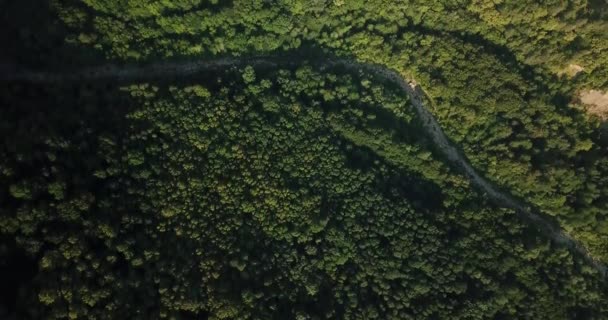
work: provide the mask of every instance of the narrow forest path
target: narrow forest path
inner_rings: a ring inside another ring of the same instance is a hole
[[[478,173],[456,146],[450,142],[438,122],[429,110],[424,107],[424,100],[431,101],[430,97],[412,80],[406,79],[396,71],[381,65],[365,63],[345,58],[331,58],[309,64],[323,68],[342,67],[351,71],[366,71],[398,85],[409,97],[426,132],[430,136],[437,147],[455,167],[459,168],[474,185],[485,193],[496,205],[513,209],[523,221],[534,226],[554,242],[568,247],[574,253],[581,256],[605,278],[608,274],[608,268],[600,261],[593,258],[585,247],[567,233],[552,219],[505,191],[500,189],[484,177]],[[256,67],[293,67],[303,64],[300,60],[295,58],[270,56],[257,56],[255,57],[230,57],[207,60],[153,63],[146,65],[129,65],[119,66],[111,64],[81,69],[77,71],[66,73],[25,71],[0,64],[0,82],[13,82],[18,81],[38,83],[72,82],[98,80],[130,81],[188,76],[211,70],[219,70],[238,65],[250,65]]]

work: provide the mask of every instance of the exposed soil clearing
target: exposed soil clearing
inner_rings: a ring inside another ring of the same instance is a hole
[[[586,106],[585,110],[590,114],[597,116],[604,121],[608,119],[608,92],[603,92],[596,90],[589,90],[581,92],[580,97],[581,102]]]
[[[569,71],[572,75],[576,75],[581,72],[585,70],[584,69],[582,66],[575,64],[570,64],[569,67]]]
[[[558,71],[558,75],[566,74],[568,77],[573,78],[577,76],[580,73],[584,71],[584,68],[581,66],[577,64],[569,64],[569,65],[559,72]]]
[[[395,83],[408,95],[426,131],[438,148],[454,166],[460,169],[476,187],[483,191],[489,199],[499,206],[513,209],[522,220],[534,226],[555,243],[566,246],[574,253],[581,256],[604,277],[606,277],[608,269],[601,261],[594,259],[584,246],[566,232],[550,217],[541,213],[532,206],[516,198],[506,191],[500,189],[477,172],[456,146],[451,143],[430,111],[424,107],[424,102],[430,103],[431,100],[420,86],[413,80],[408,80],[396,71],[381,65],[364,63],[349,59],[326,59],[310,63],[319,68],[341,67],[355,72],[363,70]],[[224,69],[232,66],[277,67],[297,66],[302,64],[300,59],[270,56],[258,56],[242,58],[229,57],[210,60],[153,63],[145,66],[133,65],[117,66],[112,64],[81,69],[73,72],[65,73],[18,71],[13,67],[8,68],[0,66],[0,81],[9,82],[20,81],[42,83],[49,83],[70,81],[99,80],[129,81],[189,76],[206,71]],[[594,102],[604,102],[603,98],[593,94]]]

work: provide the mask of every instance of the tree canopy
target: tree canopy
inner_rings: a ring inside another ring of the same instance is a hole
[[[553,220],[600,261],[608,264],[608,153],[600,119],[584,114],[574,96],[584,88],[608,89],[608,23],[602,1],[443,1],[195,0],[161,1],[56,0],[31,10],[27,1],[0,0],[2,38],[11,48],[0,54],[0,71],[7,61],[24,68],[68,72],[96,64],[142,64],[158,61],[190,61],[271,55],[298,62],[279,68],[242,63],[180,77],[157,78],[144,81],[107,80],[41,84],[13,81],[0,86],[0,283],[6,284],[0,297],[0,317],[23,319],[601,319],[608,317],[608,281],[586,261],[490,199],[453,165],[427,135],[407,93],[374,72],[319,64],[315,60],[337,57],[384,66],[419,84],[428,98],[425,105],[472,166],[492,183]],[[576,76],[562,72],[571,63],[584,69]]]

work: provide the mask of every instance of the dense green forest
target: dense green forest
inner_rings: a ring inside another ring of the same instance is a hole
[[[43,5],[33,1],[0,0],[0,36],[8,48],[0,53],[0,73],[34,70],[68,73],[94,65],[141,65],[162,61],[182,62],[269,55],[292,60],[291,67],[271,68],[242,63],[180,77],[157,77],[146,81],[92,80],[41,83],[3,81],[0,93],[0,318],[19,319],[608,319],[608,280],[586,260],[491,199],[451,162],[427,134],[408,94],[371,70],[324,66],[318,62],[336,57],[386,67],[419,84],[426,95],[425,105],[472,166],[491,182],[552,221],[581,244],[599,263],[608,263],[608,143],[601,119],[586,113],[577,96],[583,90],[608,90],[608,7],[602,0],[538,1],[505,0],[361,1],[330,0],[232,1],[55,0]],[[575,74],[564,71],[572,64],[583,69]]]

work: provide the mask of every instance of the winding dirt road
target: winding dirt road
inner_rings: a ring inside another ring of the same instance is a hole
[[[384,66],[359,62],[348,59],[325,59],[318,62],[311,62],[310,65],[322,68],[340,67],[353,71],[363,70],[395,83],[409,96],[413,106],[422,122],[424,129],[439,149],[453,165],[461,170],[475,186],[481,190],[497,205],[513,209],[521,219],[534,226],[554,242],[566,246],[574,253],[582,257],[604,277],[608,276],[608,268],[601,262],[593,258],[583,245],[567,233],[552,219],[503,190],[497,187],[477,172],[462,153],[451,143],[430,111],[424,107],[424,101],[431,102],[426,94],[415,82],[407,80],[397,72]],[[0,65],[0,82],[30,82],[37,83],[72,82],[98,80],[129,81],[189,76],[211,70],[219,70],[238,65],[250,65],[256,67],[291,67],[301,65],[303,61],[283,57],[267,56],[258,56],[246,58],[238,57],[219,58],[211,60],[172,62],[162,62],[139,66],[135,65],[118,66],[114,65],[106,65],[87,68],[68,73],[21,71],[7,65]]]

